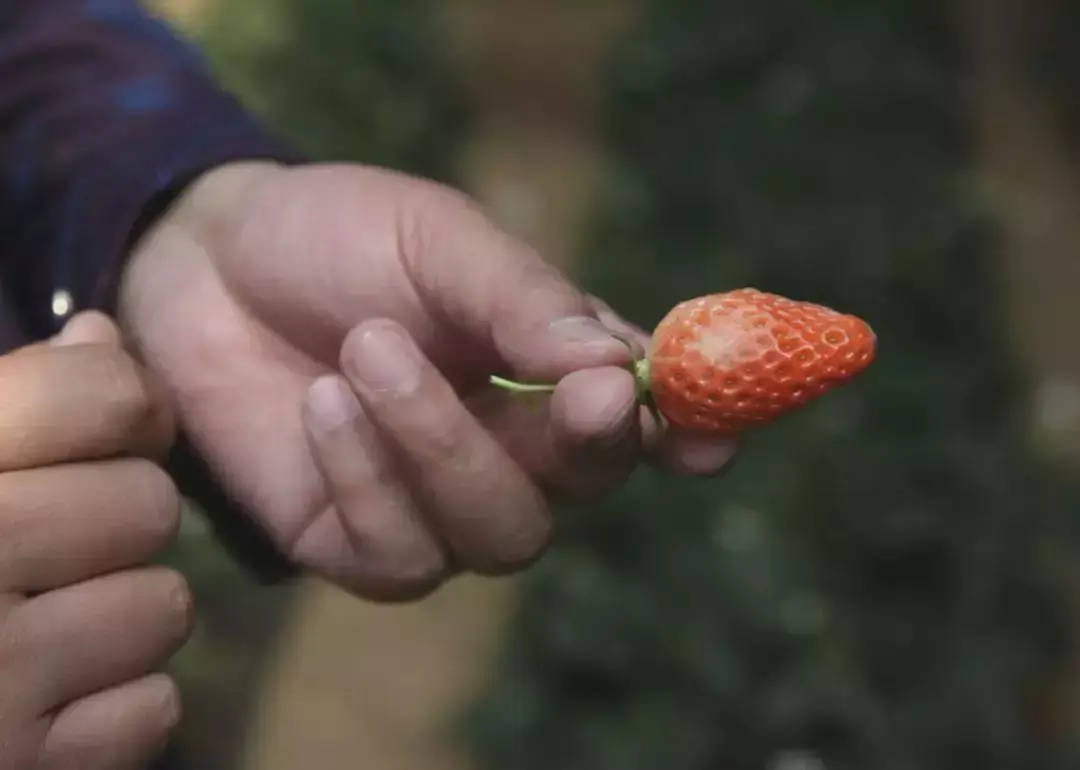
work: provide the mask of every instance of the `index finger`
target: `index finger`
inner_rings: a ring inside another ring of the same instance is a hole
[[[143,456],[156,459],[162,457],[174,441],[175,421],[163,392],[140,366],[116,344],[105,342],[54,346],[34,346],[0,357],[0,472],[61,463],[100,459],[122,455]]]
[[[471,339],[489,345],[515,377],[542,380],[557,378],[582,368],[624,364],[628,358],[626,348],[613,338],[596,318],[585,294],[564,274],[523,241],[502,230],[470,199],[440,187],[419,186],[404,187],[398,215],[402,219],[400,251],[418,294],[437,315]]]

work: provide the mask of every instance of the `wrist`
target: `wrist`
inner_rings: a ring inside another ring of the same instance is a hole
[[[269,177],[282,173],[288,167],[278,162],[257,160],[246,160],[230,162],[210,169],[193,178],[175,197],[171,205],[167,207],[147,231],[162,227],[179,227],[184,229],[199,241],[213,241],[223,226],[233,224],[253,188],[265,183]]]
[[[132,246],[119,277],[116,296],[117,319],[125,335],[139,352],[143,336],[138,328],[154,307],[183,291],[201,264],[212,258],[214,242],[220,242],[224,228],[233,224],[238,220],[253,188],[266,182],[269,177],[283,172],[287,166],[271,161],[236,161],[217,166],[194,177],[178,191],[173,192],[156,212],[147,212],[150,220]]]

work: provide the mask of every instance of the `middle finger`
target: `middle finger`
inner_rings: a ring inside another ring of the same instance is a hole
[[[550,537],[551,522],[543,497],[525,473],[465,407],[452,387],[425,357],[404,329],[389,320],[374,320],[361,325],[347,336],[342,348],[342,368],[369,418],[397,449],[430,520],[465,567],[484,573],[499,573],[522,566],[536,557]]]

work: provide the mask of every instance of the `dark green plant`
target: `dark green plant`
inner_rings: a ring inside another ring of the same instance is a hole
[[[228,0],[219,4],[202,36],[218,73],[252,108],[301,149],[320,159],[356,160],[441,178],[449,174],[449,163],[460,134],[464,113],[451,82],[452,70],[444,65],[442,40],[432,0]]]
[[[1017,2],[1013,11],[1023,44],[1015,49],[1023,73],[1042,88],[1041,94],[1058,123],[1058,127],[1072,154],[1068,160],[1073,163],[1080,155],[1080,97],[1076,86],[1080,73],[1080,49],[1076,44],[1076,36],[1080,28],[1080,4],[1067,0],[1054,0],[1053,2],[1027,5]]]
[[[532,574],[495,682],[472,716],[470,732],[482,765],[500,770],[928,770],[1074,767],[1065,744],[1039,733],[1031,698],[1069,649],[1061,599],[1042,554],[1047,543],[1071,550],[1063,515],[1080,497],[1036,463],[1025,437],[1022,380],[1006,346],[993,258],[995,232],[978,205],[961,73],[936,3],[852,0],[663,0],[652,7],[611,68],[609,124],[616,165],[587,263],[586,283],[648,327],[676,301],[698,293],[750,285],[835,306],[868,318],[882,339],[879,362],[855,384],[748,440],[740,463],[723,479],[695,482],[640,472],[624,492],[601,506],[560,512],[560,542]],[[241,95],[285,134],[318,156],[363,159],[447,179],[462,120],[427,3],[343,0],[231,0],[209,38],[215,61]]]
[[[665,0],[653,10],[612,68],[611,136],[623,166],[611,185],[609,213],[596,235],[588,283],[648,327],[680,298],[747,285],[829,304],[868,318],[881,338],[880,360],[862,380],[783,423],[748,438],[741,463],[723,480],[698,483],[640,474],[625,493],[603,506],[563,513],[560,546],[533,574],[497,683],[478,709],[472,729],[485,766],[501,770],[818,768],[859,770],[1064,767],[1066,747],[1045,740],[1035,726],[1030,694],[1065,653],[1064,607],[1045,571],[1039,546],[1059,532],[1063,487],[1037,466],[1023,436],[1022,386],[1004,341],[991,227],[977,205],[961,81],[945,27],[919,4],[728,0],[722,3]]]

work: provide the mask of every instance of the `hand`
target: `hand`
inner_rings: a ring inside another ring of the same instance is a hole
[[[99,315],[76,316],[52,344],[35,345],[0,358],[0,598],[0,768],[47,770],[76,767],[88,770],[117,770],[142,768],[164,744],[179,715],[177,689],[165,675],[152,673],[183,643],[191,625],[191,601],[182,577],[170,571],[142,566],[172,539],[179,522],[179,498],[168,477],[151,460],[164,452],[174,437],[172,417],[144,374],[120,348],[118,329]]]
[[[459,569],[495,575],[519,568],[536,558],[550,536],[549,500],[593,498],[620,485],[642,457],[680,473],[715,474],[735,451],[731,443],[708,443],[669,431],[662,438],[636,402],[627,349],[602,323],[629,328],[520,242],[501,232],[464,197],[434,184],[366,167],[330,165],[290,169],[255,163],[218,168],[196,183],[139,243],[124,273],[120,295],[122,324],[146,362],[174,393],[185,430],[236,500],[253,510],[285,553],[352,590],[374,599],[407,599],[423,595]],[[548,405],[542,407],[486,388],[488,375],[502,372],[520,378],[561,379]]]

